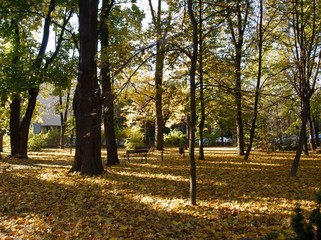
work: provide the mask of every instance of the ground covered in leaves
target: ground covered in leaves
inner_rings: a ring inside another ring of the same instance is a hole
[[[293,235],[291,227],[291,219],[296,204],[300,204],[306,214],[315,207],[315,192],[319,189],[321,182],[321,155],[315,154],[301,159],[298,176],[294,178],[288,175],[295,152],[277,152],[273,153],[253,152],[249,161],[245,162],[232,150],[211,148],[205,151],[206,160],[197,160],[197,206],[189,205],[189,165],[187,156],[180,156],[177,149],[166,149],[163,161],[160,160],[160,154],[156,152],[148,158],[147,164],[136,158],[129,163],[122,162],[119,166],[107,168],[102,176],[89,178],[75,174],[68,174],[73,158],[68,150],[46,150],[39,153],[31,153],[28,160],[2,159],[0,165],[10,164],[10,168],[0,173],[0,239],[237,239],[244,238],[261,239],[269,233],[275,231],[289,236]]]

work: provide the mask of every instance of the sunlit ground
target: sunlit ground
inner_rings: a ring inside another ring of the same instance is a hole
[[[180,156],[177,149],[165,149],[162,162],[160,152],[155,151],[148,159],[147,164],[139,159],[133,159],[128,163],[123,160],[123,150],[119,151],[121,164],[107,169],[103,176],[90,178],[68,173],[73,158],[74,150],[70,155],[70,150],[48,149],[38,153],[29,153],[29,160],[7,159],[2,160],[2,165],[7,163],[12,166],[5,172],[0,173],[0,239],[238,239],[244,237],[260,239],[273,231],[292,236],[291,219],[296,204],[300,203],[306,216],[315,205],[314,195],[321,185],[321,154],[312,154],[308,157],[302,157],[297,178],[288,176],[295,152],[279,152],[269,153],[254,151],[247,162],[237,155],[235,149],[217,148],[209,148],[205,150],[206,160],[197,160],[197,206],[192,206],[189,202],[189,164],[188,155]],[[102,151],[104,165],[106,160],[106,152]]]

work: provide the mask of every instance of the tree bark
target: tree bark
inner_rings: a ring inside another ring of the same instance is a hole
[[[316,145],[317,147],[320,146],[319,131],[318,123],[317,122],[316,118],[313,118],[313,124],[314,128],[313,126],[315,137]]]
[[[301,154],[303,150],[303,147],[306,141],[306,126],[308,121],[309,115],[309,99],[305,98],[302,102],[302,106],[301,125],[300,134],[299,138],[299,142],[298,146],[294,160],[292,164],[291,170],[289,175],[292,176],[296,176],[297,174],[300,158]]]
[[[199,0],[199,51],[199,55],[198,53],[199,59],[199,74],[200,94],[200,115],[199,130],[200,140],[199,151],[199,155],[198,159],[200,160],[204,160],[205,159],[204,152],[204,131],[205,117],[206,119],[205,112],[204,89],[203,76],[203,32],[202,20],[203,22],[202,15],[202,10],[203,12],[202,5],[202,0]]]
[[[106,57],[108,46],[109,48],[109,33],[107,25],[105,24],[108,20],[109,14],[114,2],[113,0],[108,6],[106,0],[103,1],[102,26],[100,38],[102,47],[102,65],[101,69],[102,89],[104,99],[103,104],[104,128],[106,145],[107,153],[107,166],[115,165],[120,163],[118,157],[116,137],[114,125],[114,96],[112,86],[112,81],[110,73],[110,64],[108,58],[108,56]]]
[[[247,25],[248,19],[248,15],[250,7],[250,1],[246,0],[245,3],[244,10],[242,7],[241,1],[237,0],[235,4],[233,4],[233,9],[228,9],[227,15],[227,19],[230,32],[235,50],[234,62],[235,74],[234,76],[235,80],[235,91],[236,117],[237,143],[238,155],[244,155],[244,147],[245,149],[244,136],[243,124],[242,113],[242,78],[241,74],[242,66],[241,68],[243,54],[242,50],[244,39],[245,30]],[[236,24],[232,19],[232,13],[236,13]]]
[[[70,88],[68,88],[68,90],[66,100],[66,105],[64,111],[61,111],[60,114],[61,127],[60,132],[60,148],[63,149],[65,144],[64,140],[66,129],[66,125],[68,118],[68,112],[70,100]],[[63,99],[61,94],[59,97],[59,101],[61,108],[63,105]]]
[[[29,94],[29,99],[27,107],[24,118],[22,119],[19,130],[19,139],[20,141],[18,153],[15,157],[24,158],[28,158],[28,142],[30,125],[34,110],[36,105],[38,93],[39,93],[39,89],[36,87],[32,88],[30,88],[28,92]]]
[[[73,105],[76,123],[76,149],[74,165],[72,167],[70,171],[73,172],[79,172],[84,175],[97,175],[103,173],[103,166],[101,160],[101,99],[97,75],[97,65],[95,60],[97,52],[97,30],[98,0],[79,0],[79,21],[80,43],[79,69],[78,76],[78,82],[75,93]]]
[[[253,115],[251,127],[250,131],[250,135],[249,144],[248,144],[244,158],[244,160],[248,160],[250,153],[251,152],[255,134],[256,125],[256,121],[258,113],[258,106],[260,93],[261,81],[262,66],[262,62],[263,32],[263,26],[262,28],[263,20],[263,2],[264,1],[260,0],[260,10],[259,31],[259,40],[258,44],[259,52],[258,66],[257,79],[257,83],[255,93],[254,105],[253,110]]]
[[[192,27],[193,31],[193,52],[191,57],[190,78],[190,123],[189,122],[190,127],[189,150],[190,172],[190,198],[191,204],[196,205],[196,192],[197,194],[196,187],[197,187],[196,182],[196,167],[194,149],[195,151],[195,140],[196,118],[196,82],[195,82],[197,62],[198,50],[198,34],[197,23],[194,15],[193,8],[193,0],[188,0],[187,5],[188,3],[188,12]]]
[[[237,140],[237,144],[238,154],[240,155],[244,155],[244,146],[245,148],[244,139],[243,121],[242,114],[242,102],[241,75],[241,60],[242,56],[241,51],[241,47],[238,46],[236,50],[236,54],[235,67],[236,70],[235,75],[235,94],[236,114],[236,120]]]
[[[156,44],[156,57],[155,80],[155,107],[156,111],[155,126],[155,148],[158,150],[163,150],[163,143],[164,123],[162,102],[163,96],[163,72],[165,56],[165,44],[163,40],[166,36],[162,36],[161,17],[161,9],[162,11],[161,4],[162,0],[158,0],[158,4],[157,17],[154,16],[155,20],[154,19],[154,23],[156,30],[156,35],[157,33],[156,39],[157,43]]]
[[[310,113],[311,112],[309,108],[309,114],[308,120],[309,126],[309,140],[310,146],[313,152],[314,151],[316,150],[316,143],[314,135],[314,126],[311,114]]]
[[[10,105],[10,121],[9,125],[10,131],[10,140],[11,152],[10,156],[13,157],[17,156],[19,152],[20,146],[20,137],[19,133],[20,123],[19,119],[20,117],[20,107],[21,109],[20,103],[21,99],[17,97],[13,99]]]

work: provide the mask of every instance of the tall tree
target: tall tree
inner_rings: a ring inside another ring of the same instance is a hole
[[[27,158],[27,151],[29,131],[31,121],[36,104],[40,84],[43,83],[44,76],[49,67],[57,56],[61,46],[67,24],[73,13],[73,9],[69,6],[61,3],[57,4],[55,0],[50,1],[16,2],[8,4],[7,1],[1,1],[1,8],[4,9],[1,13],[2,20],[7,24],[5,25],[12,30],[14,37],[8,40],[12,44],[13,52],[11,55],[11,71],[7,71],[8,84],[7,87],[11,90],[10,97],[10,117],[11,157]],[[51,54],[46,56],[49,39],[50,28],[53,22],[53,16],[57,17],[55,24],[60,31],[55,51]],[[39,39],[35,39],[31,32],[42,28],[42,37],[40,43],[38,43]],[[23,101],[27,106],[23,115],[21,105]],[[59,5],[59,14],[53,15]],[[10,24],[5,20],[2,19],[6,17],[10,18]],[[44,20],[42,25],[42,18],[39,16],[44,16]],[[21,64],[24,59],[24,65]],[[21,74],[24,70],[25,74]],[[17,82],[19,84],[11,84]]]
[[[43,27],[43,34],[41,44],[37,55],[32,67],[34,70],[34,74],[30,77],[34,83],[28,90],[28,103],[26,111],[24,116],[20,123],[20,97],[13,99],[10,107],[11,111],[10,120],[10,132],[12,132],[11,147],[11,157],[27,158],[27,150],[28,144],[29,128],[32,117],[36,104],[37,97],[39,92],[39,87],[35,76],[39,76],[38,74],[45,56],[46,49],[48,44],[50,27],[52,16],[51,16],[56,6],[55,0],[51,0],[48,6],[47,14],[46,14]]]
[[[153,26],[156,31],[156,55],[155,78],[155,107],[156,111],[155,126],[155,147],[158,151],[163,149],[163,136],[164,128],[163,109],[162,105],[163,93],[163,76],[165,56],[165,42],[167,31],[163,31],[162,14],[162,1],[158,0],[157,11],[155,11],[151,0],[149,0],[149,4],[152,17]]]
[[[204,89],[204,82],[203,61],[203,11],[203,1],[199,0],[198,5],[199,3],[199,30],[198,28],[199,36],[199,58],[198,56],[199,64],[199,88],[200,94],[200,112],[199,131],[200,138],[199,153],[199,160],[203,160],[205,159],[204,152],[204,134],[205,114],[205,110]]]
[[[108,52],[110,34],[108,29],[109,19],[110,13],[115,2],[113,0],[111,1],[103,0],[102,5],[102,11],[101,28],[100,39],[102,48],[101,55],[101,74],[102,92],[104,100],[103,105],[104,127],[106,144],[107,154],[107,165],[111,166],[112,165],[119,164],[114,124],[114,102],[115,98],[113,89],[112,84],[110,64]]]
[[[73,172],[79,172],[85,175],[97,175],[103,173],[103,166],[101,160],[101,117],[102,111],[101,104],[102,104],[97,75],[97,65],[96,60],[98,37],[97,27],[98,27],[97,19],[98,11],[98,0],[79,0],[79,22],[80,44],[79,69],[78,76],[78,81],[73,102],[73,106],[76,123],[76,150],[74,164],[70,171]]]
[[[232,43],[234,47],[233,59],[235,75],[234,73],[234,92],[236,108],[236,118],[237,140],[237,147],[239,155],[244,155],[244,150],[245,146],[244,139],[244,130],[242,112],[242,64],[244,52],[244,46],[245,32],[248,25],[248,21],[251,4],[251,0],[241,0],[233,1],[227,0],[226,3],[227,4],[226,17],[228,28]]]
[[[193,51],[192,49],[191,63],[189,75],[190,79],[190,120],[189,124],[190,129],[189,136],[189,150],[190,172],[190,198],[191,204],[196,205],[196,193],[197,195],[196,186],[197,188],[196,181],[196,173],[195,152],[194,154],[195,146],[195,142],[196,120],[197,117],[196,112],[196,80],[195,82],[196,75],[198,55],[198,32],[197,21],[195,17],[194,10],[194,4],[192,0],[188,0],[187,5],[188,3],[188,13],[190,20],[193,34],[192,37]]]
[[[257,117],[258,115],[258,109],[259,101],[261,86],[262,66],[263,48],[263,0],[259,0],[259,13],[258,34],[258,52],[259,50],[258,57],[258,63],[257,78],[255,92],[253,111],[253,115],[251,127],[250,131],[250,135],[249,144],[248,144],[244,158],[244,160],[248,160],[252,147],[255,133]]]
[[[289,176],[296,176],[298,170],[299,162],[303,147],[306,142],[306,129],[310,114],[310,101],[316,89],[316,84],[320,68],[321,48],[320,50],[321,38],[320,32],[321,30],[320,7],[320,2],[315,0],[296,0],[289,3],[288,7],[290,15],[289,20],[289,24],[290,26],[287,37],[288,42],[286,44],[289,55],[289,63],[290,65],[289,78],[301,102],[301,126],[299,139],[299,143]]]

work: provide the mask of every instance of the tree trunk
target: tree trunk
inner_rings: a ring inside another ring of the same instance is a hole
[[[10,156],[12,157],[16,157],[18,155],[20,147],[20,137],[19,133],[20,123],[19,118],[20,120],[20,110],[21,106],[20,103],[21,99],[19,98],[14,98],[11,103],[10,106],[10,121],[9,125],[10,131],[10,140],[11,152]]]
[[[64,114],[62,110],[60,113],[60,148],[63,149],[64,149],[64,143],[65,127]],[[59,100],[60,108],[62,107],[63,103],[62,95],[60,92]]]
[[[60,114],[61,127],[60,132],[60,148],[63,149],[65,144],[64,140],[66,129],[66,123],[68,119],[68,113],[70,98],[70,88],[68,88],[68,91],[66,101],[66,105],[64,111],[61,111]],[[64,106],[63,105],[63,102],[62,95],[59,96],[60,107]]]
[[[245,153],[244,160],[248,160],[250,153],[251,152],[255,134],[256,125],[256,121],[258,113],[258,107],[260,92],[261,83],[262,63],[262,59],[263,33],[262,29],[263,30],[262,26],[263,22],[263,2],[264,1],[260,0],[260,8],[259,37],[259,41],[258,45],[259,51],[258,68],[257,77],[257,83],[256,87],[254,103],[253,114],[252,123],[250,131],[250,137],[248,146]]]
[[[202,10],[203,12],[202,5],[202,0],[199,0],[199,51],[199,74],[200,94],[200,117],[199,130],[200,140],[199,151],[199,155],[198,159],[200,160],[204,160],[205,159],[204,152],[204,134],[205,114],[205,107],[204,94],[203,73],[203,33],[202,20],[203,22],[202,15]]]
[[[4,139],[5,131],[4,130],[0,130],[0,152],[3,152],[4,151],[3,144],[3,137]]]
[[[309,126],[309,140],[310,146],[313,152],[314,151],[316,150],[316,143],[314,137],[314,126],[313,121],[310,113],[309,116],[308,120]]]
[[[232,41],[235,49],[234,63],[235,73],[235,87],[234,85],[235,91],[236,117],[237,143],[238,153],[240,155],[244,155],[244,146],[245,148],[244,139],[244,135],[242,113],[242,78],[241,74],[242,64],[242,50],[244,38],[245,30],[247,26],[248,19],[248,15],[250,10],[250,1],[246,0],[247,1],[236,1],[231,7],[227,9],[227,13],[226,17],[227,19]],[[236,14],[235,19],[237,19],[237,22],[233,22],[231,14]]]
[[[30,88],[29,91],[29,99],[26,111],[24,116],[21,122],[19,121],[20,117],[20,98],[13,99],[10,105],[10,111],[11,109],[10,118],[10,131],[11,153],[10,157],[23,158],[28,158],[28,141],[30,125],[33,114],[36,104],[38,94],[39,90],[38,88]]]
[[[316,144],[317,147],[320,146],[319,131],[319,129],[316,118],[313,118],[314,131]]]
[[[155,148],[158,150],[163,150],[163,138],[164,126],[163,109],[162,105],[163,91],[163,72],[165,56],[165,47],[163,39],[166,37],[162,36],[161,17],[161,0],[158,0],[158,5],[157,18],[155,23],[155,27],[157,32],[156,42],[156,57],[155,80],[155,106],[156,110],[155,129]]]
[[[78,76],[78,82],[75,93],[73,105],[76,123],[76,149],[74,165],[72,167],[70,171],[73,172],[79,172],[85,175],[97,175],[103,173],[103,166],[101,160],[101,99],[97,76],[97,65],[95,60],[97,52],[97,22],[98,0],[79,0],[79,21],[80,43],[79,69]]]
[[[193,51],[191,59],[190,76],[190,114],[191,112],[190,121],[190,127],[189,150],[190,172],[190,196],[191,204],[196,205],[196,171],[195,156],[194,152],[195,148],[195,140],[196,118],[196,82],[195,82],[197,62],[198,50],[198,34],[197,23],[193,11],[193,0],[188,0],[188,12],[192,27],[193,31]]]
[[[296,176],[298,169],[300,158],[306,138],[306,126],[308,121],[309,113],[309,99],[303,99],[302,106],[301,126],[300,134],[299,138],[299,142],[298,146],[294,160],[292,164],[291,170],[289,175],[292,176]]]
[[[235,66],[236,70],[235,75],[235,93],[236,113],[236,118],[237,138],[237,144],[238,154],[240,155],[244,155],[244,146],[245,148],[244,141],[244,132],[243,128],[242,109],[242,102],[241,75],[241,48],[237,48],[236,51],[237,52],[236,57]]]
[[[20,140],[18,155],[15,157],[24,158],[28,158],[28,143],[29,131],[32,118],[34,110],[36,105],[38,93],[39,93],[39,89],[35,87],[36,88],[30,88],[28,92],[29,92],[29,99],[27,107],[24,118],[22,120],[19,130],[19,142]]]
[[[107,166],[119,164],[119,160],[118,156],[117,147],[116,137],[114,125],[114,98],[112,86],[112,82],[110,72],[110,65],[107,54],[107,50],[109,46],[109,33],[108,28],[106,24],[108,20],[109,14],[113,5],[113,0],[108,6],[106,0],[103,1],[102,25],[100,38],[102,47],[102,57],[101,55],[102,63],[101,72],[102,86],[102,90],[104,99],[103,103],[104,109],[103,107],[104,127],[105,137],[107,153]]]

